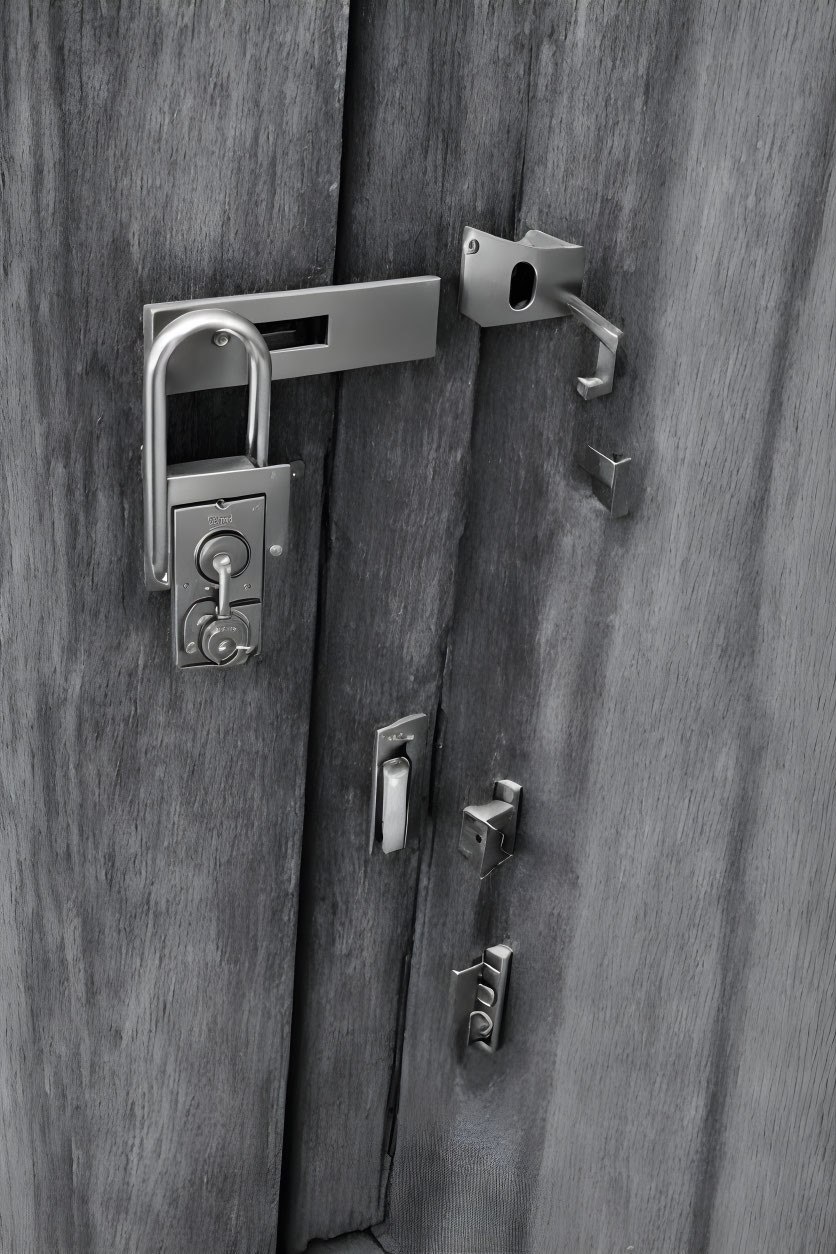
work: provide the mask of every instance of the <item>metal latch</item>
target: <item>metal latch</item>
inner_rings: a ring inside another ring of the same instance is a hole
[[[485,804],[468,806],[464,809],[458,850],[479,869],[480,880],[486,878],[489,874],[512,856],[514,852],[522,787],[511,780],[497,780],[494,785],[493,800]]]
[[[507,944],[499,944],[486,948],[482,960],[463,970],[452,970],[452,981],[455,1029],[457,1050],[461,1056],[469,1044],[488,1052],[494,1052],[499,1048],[505,1000],[513,950]]]
[[[623,332],[581,300],[578,293],[584,272],[585,253],[583,248],[537,230],[530,230],[518,241],[509,241],[467,226],[464,233],[459,306],[461,312],[484,328],[572,315],[597,337],[598,355],[594,375],[576,378],[577,391],[586,400],[612,393],[616,354]]]
[[[420,810],[419,803],[423,789],[423,763],[427,734],[427,715],[419,712],[375,731],[370,814],[370,854],[378,844],[384,854],[390,854],[406,848],[408,834],[416,834]]]

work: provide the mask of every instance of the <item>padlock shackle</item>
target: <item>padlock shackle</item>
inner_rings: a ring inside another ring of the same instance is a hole
[[[152,573],[160,583],[167,585],[169,549],[167,506],[167,414],[166,373],[170,356],[184,340],[199,332],[225,332],[241,341],[247,351],[249,388],[247,434],[247,456],[258,466],[264,466],[267,460],[270,420],[271,357],[265,341],[255,325],[239,315],[220,308],[207,308],[187,312],[168,323],[154,339],[145,362],[143,393],[144,417],[143,463],[146,553]]]

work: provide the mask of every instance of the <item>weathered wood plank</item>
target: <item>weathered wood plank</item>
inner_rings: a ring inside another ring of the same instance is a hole
[[[308,1248],[306,1254],[374,1254],[380,1250],[379,1244],[368,1233],[357,1233],[323,1242],[315,1241]]]
[[[833,156],[833,111],[821,105],[818,134],[809,138],[808,200],[797,208],[798,278],[791,286],[785,339],[775,344],[769,460],[760,459],[762,529],[750,578],[757,593],[756,651],[751,674],[751,730],[758,768],[741,807],[735,889],[726,906],[723,996],[716,1022],[704,1159],[714,1170],[704,1172],[697,1199],[700,1224],[692,1248],[753,1250],[776,1244],[789,1251],[827,1251],[836,1245],[836,952],[836,803],[833,766],[835,725],[833,608],[836,603],[836,487],[833,480],[836,385],[829,363],[836,343],[836,193]],[[803,89],[812,107],[830,72],[813,59]]]
[[[208,4],[9,5],[4,9],[2,57],[4,299],[0,308],[6,539],[2,615],[3,836],[0,842],[0,1246],[5,1251],[268,1251],[274,1249],[315,604],[322,461],[330,422],[332,389],[323,381],[280,390],[273,445],[304,456],[310,473],[295,503],[293,549],[269,596],[264,663],[229,675],[177,674],[171,669],[168,598],[147,595],[142,585],[141,428],[141,311],[144,301],[330,281],[334,248],[346,7],[309,0],[285,10],[246,0],[222,11]],[[175,438],[204,455],[241,446],[241,397],[234,396],[234,423],[219,398],[203,398],[190,412],[207,430]]]
[[[552,1250],[830,1250],[836,1237],[833,960],[833,523],[832,446],[833,248],[834,11],[831,6],[721,4],[539,7],[520,221],[588,245],[587,299],[626,329],[625,356],[612,398],[583,405],[571,382],[594,348],[566,323],[484,333],[474,420],[471,482],[444,703],[449,719],[410,990],[399,1125],[388,1221],[377,1234],[397,1254],[492,1254]],[[448,971],[491,942],[510,938],[516,947],[505,1049],[455,1067],[449,1048]],[[488,798],[492,780],[508,774],[526,788],[518,857],[481,888],[456,850],[462,805]],[[587,437],[634,455],[644,482],[633,519],[611,524],[572,465],[573,448]]]
[[[456,278],[462,228],[472,215],[501,231],[510,225],[519,177],[526,102],[525,41],[519,4],[504,1],[478,11],[449,0],[425,6],[386,2],[352,4],[338,263],[340,282],[434,272],[444,275],[435,361],[346,375],[341,382],[327,500],[328,547],[325,567],[307,801],[293,1066],[290,1087],[289,1159],[284,1211],[287,1249],[301,1251],[311,1238],[366,1226],[382,1217],[387,1163],[387,1116],[413,925],[419,851],[369,858],[367,830],[373,729],[420,709],[435,718],[452,600],[453,573],[461,527],[479,329],[456,315]]]

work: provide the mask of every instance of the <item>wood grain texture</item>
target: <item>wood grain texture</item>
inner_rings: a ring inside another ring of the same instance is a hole
[[[444,702],[447,718],[432,858],[425,861],[408,1009],[397,1147],[382,1245],[397,1254],[521,1254],[555,1250],[832,1251],[836,1236],[836,1048],[833,807],[834,399],[834,19],[833,6],[721,3],[537,6],[518,231],[534,226],[588,246],[587,300],[627,330],[614,395],[585,405],[573,392],[573,376],[594,360],[590,337],[564,322],[484,332],[474,416],[471,475]],[[474,1051],[458,1069],[449,1049],[448,971],[501,939],[515,946],[505,1048],[493,1058]],[[485,800],[501,775],[525,786],[518,856],[481,887],[456,849],[463,804]],[[613,524],[572,465],[574,448],[587,438],[635,456],[642,488],[632,518]]]
[[[2,613],[3,830],[0,845],[0,1247],[5,1253],[128,1251],[271,1251],[275,1238],[315,603],[322,462],[334,395],[327,381],[280,388],[273,427],[274,452],[301,454],[309,474],[294,503],[293,550],[268,591],[264,662],[227,675],[175,673],[171,665],[168,597],[147,595],[142,585],[141,404],[141,314],[143,302],[330,281],[335,236],[346,19],[345,6],[306,0],[288,9],[251,2],[227,5],[148,3],[6,5],[1,43],[4,299],[0,307],[5,517]],[[204,456],[241,447],[241,395],[183,406],[172,444]]]
[[[308,1248],[306,1254],[376,1254],[381,1248],[371,1235],[367,1233],[355,1233],[327,1241],[314,1241]]]
[[[452,605],[453,576],[463,521],[463,489],[467,466],[479,329],[456,314],[458,257],[462,231],[471,214],[501,231],[510,225],[522,158],[526,83],[518,64],[525,42],[515,28],[521,8],[510,0],[477,10],[450,0],[417,6],[388,1],[352,4],[346,94],[346,119],[337,276],[345,282],[427,273],[444,275],[435,360],[347,374],[341,379],[327,493],[327,530],[308,783],[293,1056],[289,1093],[288,1160],[282,1210],[286,1248],[296,1254],[312,1239],[364,1227],[382,1218],[389,1145],[386,1127],[397,1088],[397,1053],[412,940],[419,848],[388,857],[367,852],[373,730],[403,715],[424,710],[434,722]]]

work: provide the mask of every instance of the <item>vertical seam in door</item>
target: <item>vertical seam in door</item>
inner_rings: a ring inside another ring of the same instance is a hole
[[[384,1154],[381,1166],[380,1196],[383,1204],[384,1222],[388,1216],[390,1187],[394,1157],[397,1146],[397,1125],[399,1112],[402,1065],[409,1017],[410,980],[419,920],[426,901],[433,862],[436,830],[435,795],[443,768],[442,745],[438,740],[439,732],[443,735],[444,721],[444,695],[450,671],[451,659],[450,640],[457,596],[460,555],[466,524],[475,413],[476,382],[478,375],[483,331],[479,329],[472,383],[467,460],[462,486],[462,504],[459,533],[456,545],[449,601],[440,650],[441,665],[437,685],[436,708],[431,733],[433,743],[430,766],[429,812],[427,817],[425,850],[422,854],[415,891],[409,943],[405,965],[389,1100],[393,1113],[387,1136],[389,1152]]]
[[[317,590],[309,701],[309,722],[303,799],[302,838],[298,876],[297,921],[294,954],[294,972],[288,1062],[286,1077],[276,1248],[282,1251],[282,1218],[291,1185],[288,1168],[291,1160],[294,1129],[293,1111],[289,1096],[292,1091],[296,1066],[298,1010],[301,988],[300,969],[304,964],[304,945],[300,945],[300,938],[308,913],[305,909],[308,883],[305,832],[312,763],[317,741],[315,735],[317,678],[327,595],[328,569],[331,549],[330,540],[331,484],[341,391],[341,374],[335,380],[331,426],[324,459]],[[338,282],[340,242],[345,212],[345,175],[347,118],[348,114],[351,28],[351,0],[344,0],[345,25],[341,112],[341,136],[338,197],[334,235],[331,283]]]
[[[444,700],[452,665],[451,637],[459,591],[459,574],[461,567],[461,553],[467,524],[479,376],[484,330],[478,328],[475,357],[472,367],[466,463],[463,473],[461,507],[450,591],[439,651],[440,668],[435,715],[431,729],[432,747],[430,766],[429,808],[426,829],[426,847],[423,851],[417,880],[408,954],[402,991],[402,1012],[399,1007],[398,1037],[389,1103],[394,1107],[388,1135],[389,1154],[384,1158],[381,1184],[384,1218],[388,1217],[392,1168],[396,1149],[402,1063],[409,1017],[410,978],[416,939],[428,894],[434,858],[436,826],[435,798],[443,771],[442,741],[445,718]],[[533,41],[530,36],[526,76],[526,101],[522,128],[522,151],[519,171],[508,219],[516,227],[524,175],[531,90],[531,69],[533,53]]]

